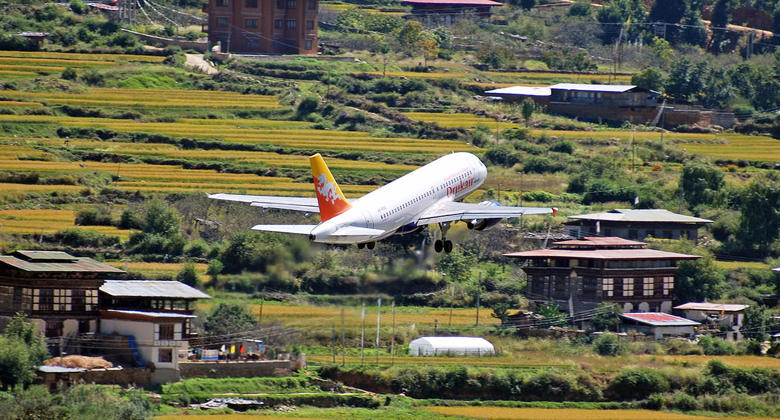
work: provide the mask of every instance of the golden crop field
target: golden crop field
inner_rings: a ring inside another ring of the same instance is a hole
[[[761,262],[730,261],[714,261],[715,265],[723,269],[730,270],[746,269],[746,268],[750,269],[767,270],[771,268],[768,264]]]
[[[274,108],[280,107],[275,96],[253,95],[244,95],[236,92],[157,89],[131,89],[91,88],[89,93],[37,92],[11,91],[3,91],[4,97],[26,101],[38,101],[50,104],[61,104],[93,106],[185,107],[190,108],[195,104],[200,108]]]
[[[415,112],[403,113],[408,117],[418,121],[436,123],[442,127],[453,128],[473,128],[480,124],[486,125],[492,129],[498,128],[501,129],[518,128],[518,124],[510,122],[497,122],[493,119],[477,116],[472,114],[456,113],[437,113]]]
[[[594,74],[583,74],[567,73],[545,72],[487,72],[485,76],[505,81],[514,81],[518,84],[533,83],[547,83],[551,84],[558,83],[578,83],[589,84],[593,82],[630,85],[631,75]]]
[[[731,366],[743,368],[763,368],[780,369],[780,359],[771,357],[753,356],[707,356],[701,355],[699,356],[641,356],[641,358],[646,360],[652,358],[659,359],[666,363],[673,363],[678,365],[681,363],[686,363],[690,365],[703,365],[712,360],[718,360]]]
[[[151,279],[159,279],[166,278],[175,279],[177,274],[184,268],[184,263],[158,263],[136,262],[107,262],[108,265],[124,270],[139,272]],[[201,280],[205,283],[209,280],[209,276],[205,273],[209,265],[200,263],[202,264],[195,264],[196,270],[200,275]]]
[[[166,57],[162,56],[141,55],[121,54],[68,53],[37,51],[28,52],[22,51],[0,51],[0,57],[10,58],[45,59],[57,59],[71,61],[90,61],[101,62],[105,61],[112,62],[137,62],[160,63],[164,61]]]
[[[698,420],[715,419],[721,417],[712,417],[646,410],[604,410],[570,409],[522,408],[479,406],[472,407],[425,407],[420,409],[439,414],[461,416],[478,419],[527,420],[556,420],[567,419],[590,420]],[[729,417],[730,419],[751,420],[761,420],[755,417]]]
[[[384,74],[390,77],[422,78],[429,79],[439,79],[454,78],[461,79],[473,77],[474,76],[467,73],[457,72],[433,72],[429,73],[421,72],[399,71],[389,71]],[[380,71],[374,71],[370,72],[354,72],[357,74],[365,73],[370,74],[381,75],[384,73]]]
[[[127,240],[131,231],[121,230],[112,226],[75,226],[75,212],[70,210],[40,210],[28,209],[26,210],[0,210],[0,233],[11,234],[49,234],[72,228],[77,228],[120,237]],[[59,186],[61,190],[63,186]]]

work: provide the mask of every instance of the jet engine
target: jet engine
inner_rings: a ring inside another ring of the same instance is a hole
[[[467,222],[467,227],[472,230],[479,231],[486,231],[491,229],[497,225],[502,219],[500,218],[496,218],[494,219],[475,219]],[[495,201],[485,201],[478,203],[479,205],[490,206],[501,206],[501,204]]]

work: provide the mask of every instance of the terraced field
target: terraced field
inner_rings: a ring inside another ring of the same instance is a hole
[[[127,55],[123,54],[88,54],[43,52],[0,51],[0,78],[28,78],[37,77],[42,74],[59,73],[69,67],[79,72],[89,68],[102,68],[115,67],[128,62],[151,63],[160,63],[167,57],[159,56]]]

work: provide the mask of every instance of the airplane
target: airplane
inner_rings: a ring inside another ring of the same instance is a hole
[[[477,204],[460,202],[468,195],[479,188],[487,177],[487,169],[477,156],[466,152],[459,152],[443,156],[355,200],[347,200],[319,153],[310,157],[316,197],[284,197],[245,195],[220,193],[207,195],[211,199],[244,202],[256,207],[289,210],[320,214],[321,223],[314,225],[256,225],[251,229],[259,231],[306,235],[313,242],[332,244],[357,244],[358,248],[374,249],[376,242],[393,235],[419,232],[429,225],[438,225],[441,231],[441,238],[433,242],[436,253],[453,251],[453,243],[445,237],[453,222],[465,221],[468,228],[477,231],[486,231],[496,226],[502,219],[534,214],[557,214],[557,208],[520,207],[501,206],[497,201],[484,201]]]

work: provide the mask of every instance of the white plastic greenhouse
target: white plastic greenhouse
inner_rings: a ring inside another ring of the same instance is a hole
[[[416,356],[460,355],[472,355],[476,356],[491,355],[495,353],[494,346],[486,339],[479,337],[422,337],[412,341],[409,345],[409,356]]]

